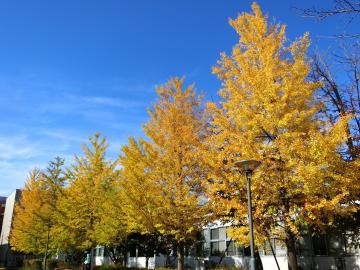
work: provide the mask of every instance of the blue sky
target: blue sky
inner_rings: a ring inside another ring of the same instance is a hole
[[[109,155],[113,157],[119,154],[120,146],[125,143],[129,135],[138,136],[142,134],[141,127],[147,119],[147,108],[155,100],[154,87],[177,75],[185,75],[188,83],[195,82],[197,88],[205,94],[207,99],[216,100],[220,83],[211,71],[221,52],[230,50],[238,38],[228,23],[228,18],[234,18],[240,12],[249,10],[252,1],[212,0],[121,0],[95,1],[91,0],[33,1],[5,0],[0,3],[0,195],[8,195],[13,189],[22,187],[28,171],[34,166],[42,168],[56,156],[62,156],[70,163],[74,154],[79,154],[81,143],[97,130],[106,136],[110,144]],[[338,19],[327,20],[322,23],[296,15],[291,6],[312,7],[313,1],[268,1],[257,2],[270,17],[288,25],[287,32],[289,38],[294,39],[309,30],[315,45],[324,51],[333,49],[333,40],[324,37],[342,29],[346,23]]]

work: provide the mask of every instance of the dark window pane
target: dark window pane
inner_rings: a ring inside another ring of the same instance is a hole
[[[211,229],[211,240],[217,239],[215,240],[219,239],[219,229]]]
[[[235,248],[234,241],[227,241],[228,251],[227,249],[227,254],[228,256],[232,256],[236,255],[235,250]]]
[[[325,236],[318,236],[313,238],[314,254],[317,255],[327,255],[327,251],[326,238]]]
[[[135,247],[131,247],[130,250],[130,257],[136,257],[136,248]]]
[[[146,255],[143,249],[142,248],[138,248],[138,257],[145,257]]]
[[[239,246],[235,244],[237,243],[234,243],[236,251],[236,255],[241,256],[245,256],[244,253],[244,248],[243,246]]]
[[[250,247],[245,247],[244,250],[244,256],[250,256],[251,254]]]
[[[212,242],[211,245],[211,255],[213,256],[217,256],[221,255],[219,253],[219,243],[217,242]]]
[[[311,245],[311,240],[309,236],[305,235],[303,236],[297,240],[296,244],[297,252],[298,255],[310,256],[311,254],[311,249],[310,251]]]
[[[332,236],[328,238],[328,242],[329,254],[333,255],[337,255],[344,254],[345,248],[344,242],[342,237],[340,236]]]

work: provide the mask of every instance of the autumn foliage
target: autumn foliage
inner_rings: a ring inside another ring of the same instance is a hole
[[[184,245],[194,239],[196,235],[207,222],[209,210],[205,196],[207,175],[199,160],[200,151],[204,136],[205,122],[200,108],[201,100],[196,94],[193,86],[184,87],[184,79],[175,78],[156,89],[159,96],[156,104],[149,110],[150,118],[149,122],[144,126],[144,130],[149,140],[140,139],[137,143],[133,138],[129,138],[129,144],[123,147],[124,156],[120,157],[120,162],[123,166],[122,173],[122,181],[127,220],[130,227],[145,233],[157,231],[164,235],[172,237],[178,249],[179,269],[184,269]]]
[[[316,95],[323,82],[309,80],[310,62],[307,55],[310,42],[309,33],[290,43],[285,36],[285,24],[271,24],[255,2],[250,13],[243,13],[229,22],[240,38],[230,54],[223,53],[212,71],[222,82],[219,102],[209,102],[204,106],[193,85],[186,85],[184,78],[176,77],[156,88],[158,98],[148,111],[149,119],[143,127],[145,137],[136,139],[130,136],[117,158],[111,160],[106,156],[107,144],[105,138],[96,133],[83,148],[83,156],[75,156],[75,162],[65,170],[60,169],[64,162],[58,160],[45,171],[32,170],[23,190],[21,201],[17,205],[11,244],[16,251],[43,255],[47,231],[50,230],[51,252],[70,250],[91,250],[98,245],[110,247],[127,243],[131,235],[146,235],[153,239],[168,239],[177,248],[178,270],[184,269],[184,247],[193,242],[203,226],[216,219],[233,224],[228,233],[240,244],[249,245],[246,186],[244,176],[233,168],[236,161],[249,159],[261,161],[261,165],[252,175],[253,208],[256,244],[260,246],[272,236],[282,240],[287,249],[289,270],[297,269],[295,244],[302,232],[319,233],[336,226],[339,219],[351,219],[358,210],[360,160],[347,158],[348,124],[354,116],[345,114],[335,122],[329,122],[323,113],[328,109]]]
[[[333,125],[326,122],[318,112],[324,106],[316,98],[315,94],[321,83],[308,80],[310,65],[306,55],[310,42],[307,34],[286,46],[285,26],[278,24],[268,24],[258,5],[252,4],[253,13],[244,13],[230,23],[239,35],[239,39],[230,56],[223,54],[213,71],[223,83],[223,87],[219,92],[221,99],[220,106],[210,102],[208,106],[211,113],[210,129],[211,133],[207,142],[209,149],[207,158],[212,169],[214,184],[210,189],[211,198],[219,203],[219,209],[230,215],[230,219],[236,224],[247,224],[246,186],[244,180],[232,170],[235,161],[240,160],[254,159],[261,162],[261,167],[255,172],[252,185],[255,229],[259,245],[272,234],[285,241],[288,253],[289,269],[297,269],[295,253],[295,241],[303,229],[323,230],[327,226],[331,226],[336,215],[346,216],[355,213],[358,208],[353,202],[355,198],[353,193],[355,174],[359,172],[358,164],[345,161],[338,150],[345,145],[347,135],[344,127],[350,118],[345,116]],[[231,229],[231,235],[240,242],[247,243],[249,238],[248,226],[242,226]]]

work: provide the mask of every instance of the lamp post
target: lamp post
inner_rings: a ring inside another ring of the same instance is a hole
[[[254,249],[254,235],[253,228],[252,209],[251,188],[251,175],[254,170],[260,165],[260,162],[255,160],[242,160],[240,161],[236,161],[235,163],[235,167],[242,172],[245,173],[247,184],[248,209],[248,215],[250,231],[250,248],[251,252],[250,265],[250,269],[252,270],[256,270],[256,263]]]
[[[43,270],[46,270],[47,266],[47,259],[48,253],[48,249],[50,234],[50,229],[51,225],[49,221],[47,224],[46,222],[47,228],[47,236],[45,250],[44,259],[43,266]]]

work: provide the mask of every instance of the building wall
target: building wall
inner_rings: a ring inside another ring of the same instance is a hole
[[[297,253],[298,263],[302,270],[330,270],[334,269],[341,270],[360,270],[360,251],[347,245],[345,236],[329,236],[311,237],[305,234],[297,244]],[[235,242],[226,234],[226,226],[216,223],[203,229],[203,231],[201,255],[189,250],[188,255],[185,259],[185,265],[189,268],[197,270],[204,270],[210,266],[215,267],[221,258],[221,265],[228,267],[244,267],[249,268],[249,249],[235,245]],[[278,270],[275,258],[271,250],[270,243],[265,243],[259,250],[259,251],[264,270]],[[286,252],[285,246],[279,240],[273,239],[271,241],[280,270],[288,270]],[[175,256],[166,257],[161,255],[149,259],[149,270],[155,267],[163,267],[170,264],[171,267],[176,267],[177,261]],[[128,257],[128,266],[132,267],[145,268],[146,262],[146,257]],[[99,258],[97,261],[101,264],[106,261]],[[219,257],[223,254],[225,254],[224,258]]]
[[[21,191],[17,189],[17,190],[12,193],[6,200],[3,222],[2,227],[0,238],[0,264],[6,266],[18,266],[18,256],[12,252],[9,246],[9,238],[11,230],[14,213],[15,203],[20,200]]]
[[[6,203],[6,199],[8,198],[4,197],[0,197],[0,236],[1,234],[3,221],[5,209]]]

